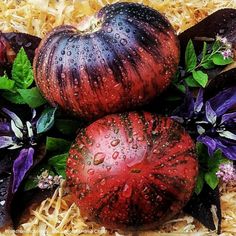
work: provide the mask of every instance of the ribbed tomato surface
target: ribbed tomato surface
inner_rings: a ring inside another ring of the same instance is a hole
[[[181,126],[169,118],[161,117],[150,113],[136,112],[129,113],[110,115],[96,121],[79,133],[75,142],[70,149],[69,156],[67,163],[67,178],[70,189],[74,199],[80,208],[82,215],[109,228],[118,229],[149,229],[154,228],[173,216],[178,213],[190,198],[193,191],[198,171],[198,165],[195,154],[194,147],[194,143],[190,137]]]
[[[43,39],[36,53],[34,61],[34,73],[36,82],[42,93],[51,104],[72,112],[78,116],[89,119],[94,119],[103,115],[128,110],[146,103],[155,97],[167,87],[176,71],[179,60],[179,43],[176,35],[172,27],[166,18],[158,12],[144,5],[132,3],[118,3],[102,8],[93,18],[85,20],[87,27],[76,26],[61,26],[56,28]]]

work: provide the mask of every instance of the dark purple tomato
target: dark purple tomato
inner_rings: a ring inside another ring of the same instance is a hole
[[[169,84],[173,76],[176,71],[179,60],[179,42],[173,29],[169,22],[165,17],[155,10],[143,5],[135,3],[118,3],[106,6],[99,11],[95,16],[88,18],[79,26],[71,26],[67,25],[58,27],[53,30],[42,40],[35,57],[34,62],[34,73],[36,82],[42,93],[49,102],[54,106],[58,105],[65,110],[72,112],[78,116],[89,119],[94,119],[103,115],[128,110],[147,103],[153,98],[163,91]]]
[[[133,230],[134,229],[153,229],[172,217],[180,211],[190,198],[193,192],[198,172],[198,163],[196,159],[194,142],[181,126],[170,118],[162,117],[149,113],[137,112],[109,115],[96,121],[79,133],[69,152],[66,171],[68,184],[70,188],[73,200],[77,203],[83,216],[91,220],[113,229]]]

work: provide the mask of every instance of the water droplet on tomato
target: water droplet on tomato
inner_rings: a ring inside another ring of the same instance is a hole
[[[157,195],[156,200],[160,202],[161,202],[163,198],[159,195]]]
[[[118,139],[116,139],[111,142],[111,146],[115,147],[116,146],[120,143],[120,140]]]
[[[106,181],[106,179],[102,179],[100,182],[101,185],[105,185]]]
[[[128,143],[132,143],[133,142],[133,138],[131,137],[129,138],[128,139]]]
[[[132,193],[132,187],[130,185],[126,184],[125,185],[122,192],[122,196],[126,198],[130,198]]]
[[[61,52],[61,55],[64,55],[65,53],[65,51],[63,49]]]
[[[133,149],[137,149],[138,147],[138,145],[137,144],[133,144],[132,147]]]
[[[87,173],[90,175],[93,175],[95,173],[94,169],[88,169]]]
[[[109,171],[111,170],[111,166],[107,166],[106,168],[108,172]]]
[[[137,137],[137,141],[143,141],[145,139],[142,137]]]
[[[119,155],[119,152],[117,151],[113,153],[112,157],[115,161],[118,157]]]
[[[120,40],[121,45],[125,46],[127,44],[127,40],[123,38],[123,39]]]
[[[116,33],[115,36],[116,39],[119,39],[120,38],[120,34]]]
[[[103,154],[105,153],[99,152],[97,153],[96,153],[94,157],[93,162],[94,165],[98,165],[104,162],[105,156],[107,155]]]
[[[68,51],[67,54],[69,56],[73,53],[70,51]]]
[[[66,76],[65,73],[61,73],[61,77],[63,80]]]
[[[114,30],[110,27],[108,27],[107,30],[108,33],[110,33]]]

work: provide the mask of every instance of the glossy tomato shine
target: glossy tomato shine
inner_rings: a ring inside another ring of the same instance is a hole
[[[161,14],[155,10],[146,6],[135,3],[117,3],[103,7],[94,17],[85,19],[82,25],[76,27],[67,25],[56,28],[47,35],[41,42],[34,59],[34,74],[36,82],[43,95],[52,105],[60,107],[80,117],[88,119],[95,119],[104,115],[128,110],[147,103],[159,94],[168,86],[176,71],[179,60],[179,43],[175,32],[167,19]]]
[[[151,229],[156,227],[179,212],[191,197],[198,172],[198,164],[195,153],[194,147],[194,143],[190,137],[180,125],[169,118],[162,117],[149,113],[135,112],[107,116],[91,124],[87,128],[80,132],[70,150],[67,165],[67,178],[70,189],[74,199],[80,208],[82,215],[91,220],[113,229]]]

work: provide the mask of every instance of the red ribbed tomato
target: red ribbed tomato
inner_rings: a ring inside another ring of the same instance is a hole
[[[82,26],[61,26],[56,28],[43,39],[36,53],[34,61],[34,73],[36,82],[42,93],[45,97],[52,105],[56,105],[81,117],[92,119],[108,114],[120,111],[125,111],[146,103],[156,96],[167,87],[176,71],[179,60],[179,43],[174,31],[167,19],[155,10],[140,4],[130,3],[118,3],[104,7],[97,14],[97,15],[86,20]]]
[[[79,133],[75,142],[70,149],[66,172],[69,186],[74,199],[80,208],[82,215],[109,228],[116,229],[150,229],[154,228],[173,216],[180,211],[190,198],[192,194],[198,172],[198,163],[196,159],[193,141],[180,125],[169,118],[161,117],[150,113],[136,112],[129,113],[110,115],[96,121]]]

